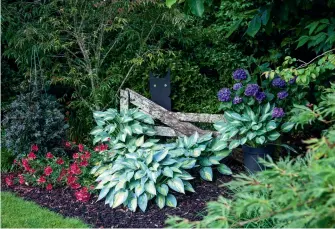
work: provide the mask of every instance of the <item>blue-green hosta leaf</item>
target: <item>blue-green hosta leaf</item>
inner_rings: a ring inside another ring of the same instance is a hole
[[[137,207],[137,198],[133,193],[132,196],[129,200],[128,203],[128,207],[131,211],[135,212]]]
[[[229,134],[229,138],[232,138],[238,134],[239,130],[240,129],[236,129],[232,130]]]
[[[280,133],[279,133],[275,131],[270,133],[269,134],[267,137],[270,141],[275,141],[276,140],[280,137]]]
[[[141,137],[136,140],[135,145],[138,147],[142,146],[142,145],[144,142],[144,136],[142,135]]]
[[[102,189],[101,190],[99,194],[97,202],[98,201],[102,199],[107,195],[110,190],[111,189],[106,187]]]
[[[271,131],[277,128],[277,123],[274,121],[269,121],[271,122],[267,123],[266,128],[267,131]]]
[[[98,126],[94,128],[90,133],[92,135],[97,135],[103,132],[104,132],[104,128],[100,126]]]
[[[256,131],[257,136],[263,135],[268,131],[264,128],[261,129]]]
[[[209,160],[211,163],[211,164],[216,165],[220,164],[220,161],[222,158],[223,157],[211,156],[210,155]]]
[[[114,190],[111,189],[106,196],[105,200],[105,204],[111,204],[112,205],[114,201],[114,194],[115,194]]]
[[[256,143],[262,145],[264,144],[266,139],[265,138],[264,136],[261,136],[256,138]]]
[[[165,175],[167,177],[173,178],[173,172],[171,168],[167,167],[165,167],[163,171],[163,175]]]
[[[133,171],[129,171],[131,172],[127,172],[126,178],[129,183],[130,181],[133,177],[135,172]]]
[[[156,195],[156,190],[155,185],[153,181],[149,180],[145,185],[145,190],[149,193],[153,195]]]
[[[212,133],[210,132],[211,133],[207,133],[205,134],[200,136],[197,141],[198,144],[208,141],[212,139]]]
[[[212,181],[213,177],[213,175],[212,168],[210,167],[204,167],[203,168],[202,167],[200,171],[200,175],[204,180],[211,181]]]
[[[283,123],[281,127],[281,129],[283,132],[287,132],[292,131],[290,130],[294,127],[294,123],[292,122],[285,122],[287,123]]]
[[[186,181],[184,181],[184,189],[187,191],[191,192],[195,192],[194,188],[193,187],[190,182]]]
[[[145,193],[142,194],[142,195],[138,197],[138,205],[143,212],[145,212],[146,208],[147,208],[148,198],[147,194]]]
[[[209,161],[209,157],[203,157],[199,159],[199,162],[201,166],[210,166],[213,164]]]
[[[102,119],[105,121],[110,121],[115,119],[116,115],[115,113],[112,114],[105,112],[105,117]]]
[[[125,126],[123,130],[123,132],[130,136],[132,135],[132,131],[130,126]]]
[[[185,193],[184,189],[184,185],[182,180],[179,178],[175,178],[168,180],[168,182],[167,183],[169,187],[175,191],[182,193]]]
[[[231,117],[236,120],[241,121],[245,121],[243,122],[247,121],[250,121],[250,118],[246,118],[235,112],[231,112],[233,113],[230,113]]]
[[[272,117],[272,114],[270,113],[265,113],[267,114],[263,114],[260,119],[260,122],[263,122]]]
[[[243,145],[247,142],[247,138],[245,137],[244,137],[240,140],[240,144]]]
[[[199,157],[200,156],[202,151],[201,150],[200,148],[196,148],[195,150],[194,148],[190,156],[195,157]]]
[[[230,150],[226,149],[228,150],[223,150],[219,152],[217,152],[214,154],[218,157],[221,157],[222,159],[226,157],[231,154],[231,150]]]
[[[248,132],[247,137],[250,142],[253,138],[257,137],[256,136],[256,133],[254,132]]]
[[[246,133],[249,129],[247,127],[243,127],[239,129],[239,134],[242,135]]]
[[[176,207],[177,205],[177,201],[174,195],[170,194],[168,194],[166,198],[166,202],[165,204],[170,207]]]
[[[186,169],[191,169],[195,166],[196,162],[196,159],[193,159],[189,158],[185,160],[182,162],[181,168]]]
[[[227,142],[223,140],[217,139],[216,139],[211,147],[211,151],[216,152],[216,151],[220,151],[226,148],[227,146]]]
[[[162,186],[157,187],[157,191],[164,196],[167,196],[169,191],[169,189],[167,185],[165,184],[160,185]]]
[[[175,177],[177,177],[183,180],[191,180],[195,178],[191,176],[187,171],[183,170],[182,174],[176,174]]]
[[[96,121],[97,125],[101,127],[105,125],[105,121],[104,121],[100,119],[96,119]]]
[[[121,181],[120,179],[118,183],[115,187],[115,192],[116,192],[124,188],[125,188],[127,180],[123,179],[121,179]]]
[[[143,130],[142,126],[138,123],[134,123],[136,124],[131,125],[131,129],[133,133],[138,134],[143,134]]]
[[[95,137],[93,141],[93,145],[94,145],[102,140],[102,137],[98,136],[96,137]]]
[[[255,131],[260,129],[262,127],[262,123],[258,123],[260,124],[254,125],[252,126],[252,130],[256,130]]]
[[[227,166],[224,164],[222,164],[217,167],[217,168],[220,173],[224,175],[231,175],[232,173],[231,169]]]
[[[153,128],[148,128],[145,130],[145,134],[148,136],[153,136],[157,133],[156,132]]]
[[[231,141],[231,143],[229,145],[229,150],[231,150],[237,148],[240,144],[240,140],[235,140]]]
[[[154,154],[154,158],[153,156],[154,161],[159,162],[163,160],[167,156],[168,152],[168,151],[166,148],[165,150],[159,151]]]
[[[135,185],[135,193],[137,197],[138,197],[143,194],[145,190],[144,185],[143,185],[139,183],[136,187]]]
[[[220,133],[222,129],[227,126],[227,122],[223,121],[219,121],[215,123],[214,122],[213,128],[214,126],[215,130],[219,131]],[[199,142],[201,138],[202,137],[200,137]]]
[[[143,148],[147,148],[151,147],[155,145],[155,143],[151,142],[146,142],[142,144],[141,147]]]
[[[180,173],[181,175],[182,172],[179,168],[175,167],[170,167],[172,171],[176,173]]]
[[[124,148],[127,146],[123,143],[118,143],[114,145],[113,148],[115,150],[123,148]]]
[[[105,112],[99,111],[94,111],[93,113],[93,117],[96,118],[101,118],[105,117]]]
[[[271,106],[269,102],[263,106],[262,110],[262,114],[265,114],[269,112],[271,108]]]
[[[121,190],[117,192],[116,191],[114,198],[114,200],[112,208],[115,208],[119,206],[127,200],[128,194],[128,190]]]
[[[150,171],[152,172],[147,171],[148,177],[154,182],[156,182],[157,178],[161,175],[161,170],[157,170],[159,171]]]
[[[199,135],[196,131],[193,135],[188,138],[188,146],[189,148],[194,146],[197,142],[199,138]]]
[[[125,142],[127,135],[126,133],[122,132],[120,132],[118,136],[118,139],[123,142]]]
[[[153,160],[154,156],[152,152],[149,152],[146,159],[146,164],[149,165]]]
[[[158,207],[161,209],[165,206],[165,198],[166,200],[165,196],[158,194],[155,200]]]
[[[159,164],[164,165],[171,165],[177,162],[178,161],[172,158],[169,158],[164,160]]]
[[[121,123],[127,123],[134,120],[133,119],[133,118],[130,117],[126,115],[120,118]]]
[[[187,150],[183,148],[180,148],[172,150],[169,151],[169,155],[172,157],[179,157],[183,155],[187,152]]]

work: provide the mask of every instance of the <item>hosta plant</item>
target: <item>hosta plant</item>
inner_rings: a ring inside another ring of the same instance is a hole
[[[148,138],[154,134],[153,129],[153,120],[147,115],[135,110],[126,111],[119,113],[115,110],[110,109],[104,112],[95,112],[94,115],[98,126],[92,130],[91,134],[94,135],[94,142],[100,142],[103,149],[100,154],[104,156],[102,161],[92,169],[91,173],[97,176],[97,189],[101,190],[99,195],[98,200],[105,198],[105,203],[114,208],[123,204],[134,212],[138,207],[145,212],[149,200],[154,199],[159,208],[166,206],[174,207],[177,205],[177,201],[171,190],[182,193],[186,191],[195,192],[189,180],[194,179],[188,171],[199,166],[201,176],[206,180],[212,180],[212,170],[209,166],[219,164],[220,160],[227,156],[228,152],[222,151],[226,144],[222,147],[218,141],[213,141],[211,134],[200,136],[196,133],[189,137],[179,137],[176,142],[167,144],[160,144],[158,139]],[[227,174],[232,172],[225,166],[220,169],[222,173]]]

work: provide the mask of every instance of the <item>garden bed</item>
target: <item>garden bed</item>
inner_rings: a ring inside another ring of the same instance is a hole
[[[155,228],[164,226],[164,222],[169,215],[175,215],[192,220],[200,220],[207,201],[214,200],[221,195],[229,198],[229,191],[225,188],[220,186],[224,183],[228,182],[233,178],[230,176],[225,176],[218,173],[213,174],[216,178],[214,182],[209,182],[203,181],[196,177],[193,182],[196,193],[187,193],[186,195],[175,193],[179,205],[175,208],[166,207],[160,210],[155,204],[150,204],[146,212],[138,211],[134,213],[126,208],[120,207],[113,209],[104,204],[104,199],[96,203],[96,197],[91,198],[90,202],[84,203],[78,202],[73,195],[73,190],[66,188],[58,188],[48,191],[45,189],[20,185],[16,185],[12,187],[5,186],[5,182],[2,180],[2,191],[8,191],[15,192],[24,199],[33,201],[44,207],[68,217],[77,217],[81,219],[86,223],[94,227],[142,228]],[[228,164],[234,174],[238,173],[244,170],[243,165],[236,161],[232,161]],[[7,174],[2,174],[2,179],[4,179]]]

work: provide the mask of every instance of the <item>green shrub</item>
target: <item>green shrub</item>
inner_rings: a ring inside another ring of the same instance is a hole
[[[11,104],[4,118],[3,122],[5,129],[5,146],[16,156],[23,155],[29,152],[31,145],[36,144],[39,146],[40,150],[39,152],[43,154],[51,150],[57,150],[65,136],[65,131],[67,127],[64,120],[64,116],[60,110],[60,106],[54,97],[50,95],[34,91],[29,93],[19,95]]]

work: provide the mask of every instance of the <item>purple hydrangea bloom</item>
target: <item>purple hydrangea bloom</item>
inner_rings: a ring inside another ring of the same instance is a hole
[[[233,90],[236,90],[234,91],[238,90],[243,87],[242,83],[237,83],[233,85]]]
[[[238,69],[234,71],[233,74],[233,78],[236,80],[243,80],[247,79],[247,74],[245,70],[243,69]]]
[[[290,84],[294,84],[296,82],[296,78],[298,77],[295,77],[291,79],[287,82]]]
[[[255,95],[258,91],[259,90],[259,86],[256,84],[248,84],[245,90],[244,94],[247,96],[255,96]]]
[[[285,114],[283,110],[283,108],[279,108],[275,107],[274,108],[272,112],[272,117],[275,118],[280,118],[284,116]]]
[[[218,95],[218,100],[223,102],[227,102],[231,100],[230,99],[231,91],[227,88],[221,88],[223,89],[219,90],[218,94],[217,97]]]
[[[275,87],[280,88],[284,88],[286,86],[286,82],[282,79],[279,77],[277,77],[272,80],[272,85]]]
[[[261,102],[266,98],[266,94],[263,92],[257,92],[255,95],[256,100],[260,103]]]
[[[286,98],[288,96],[288,92],[286,91],[282,91],[278,93],[277,96],[278,98],[282,100]]]
[[[236,96],[233,100],[233,104],[238,104],[242,102],[244,100],[240,97]]]

